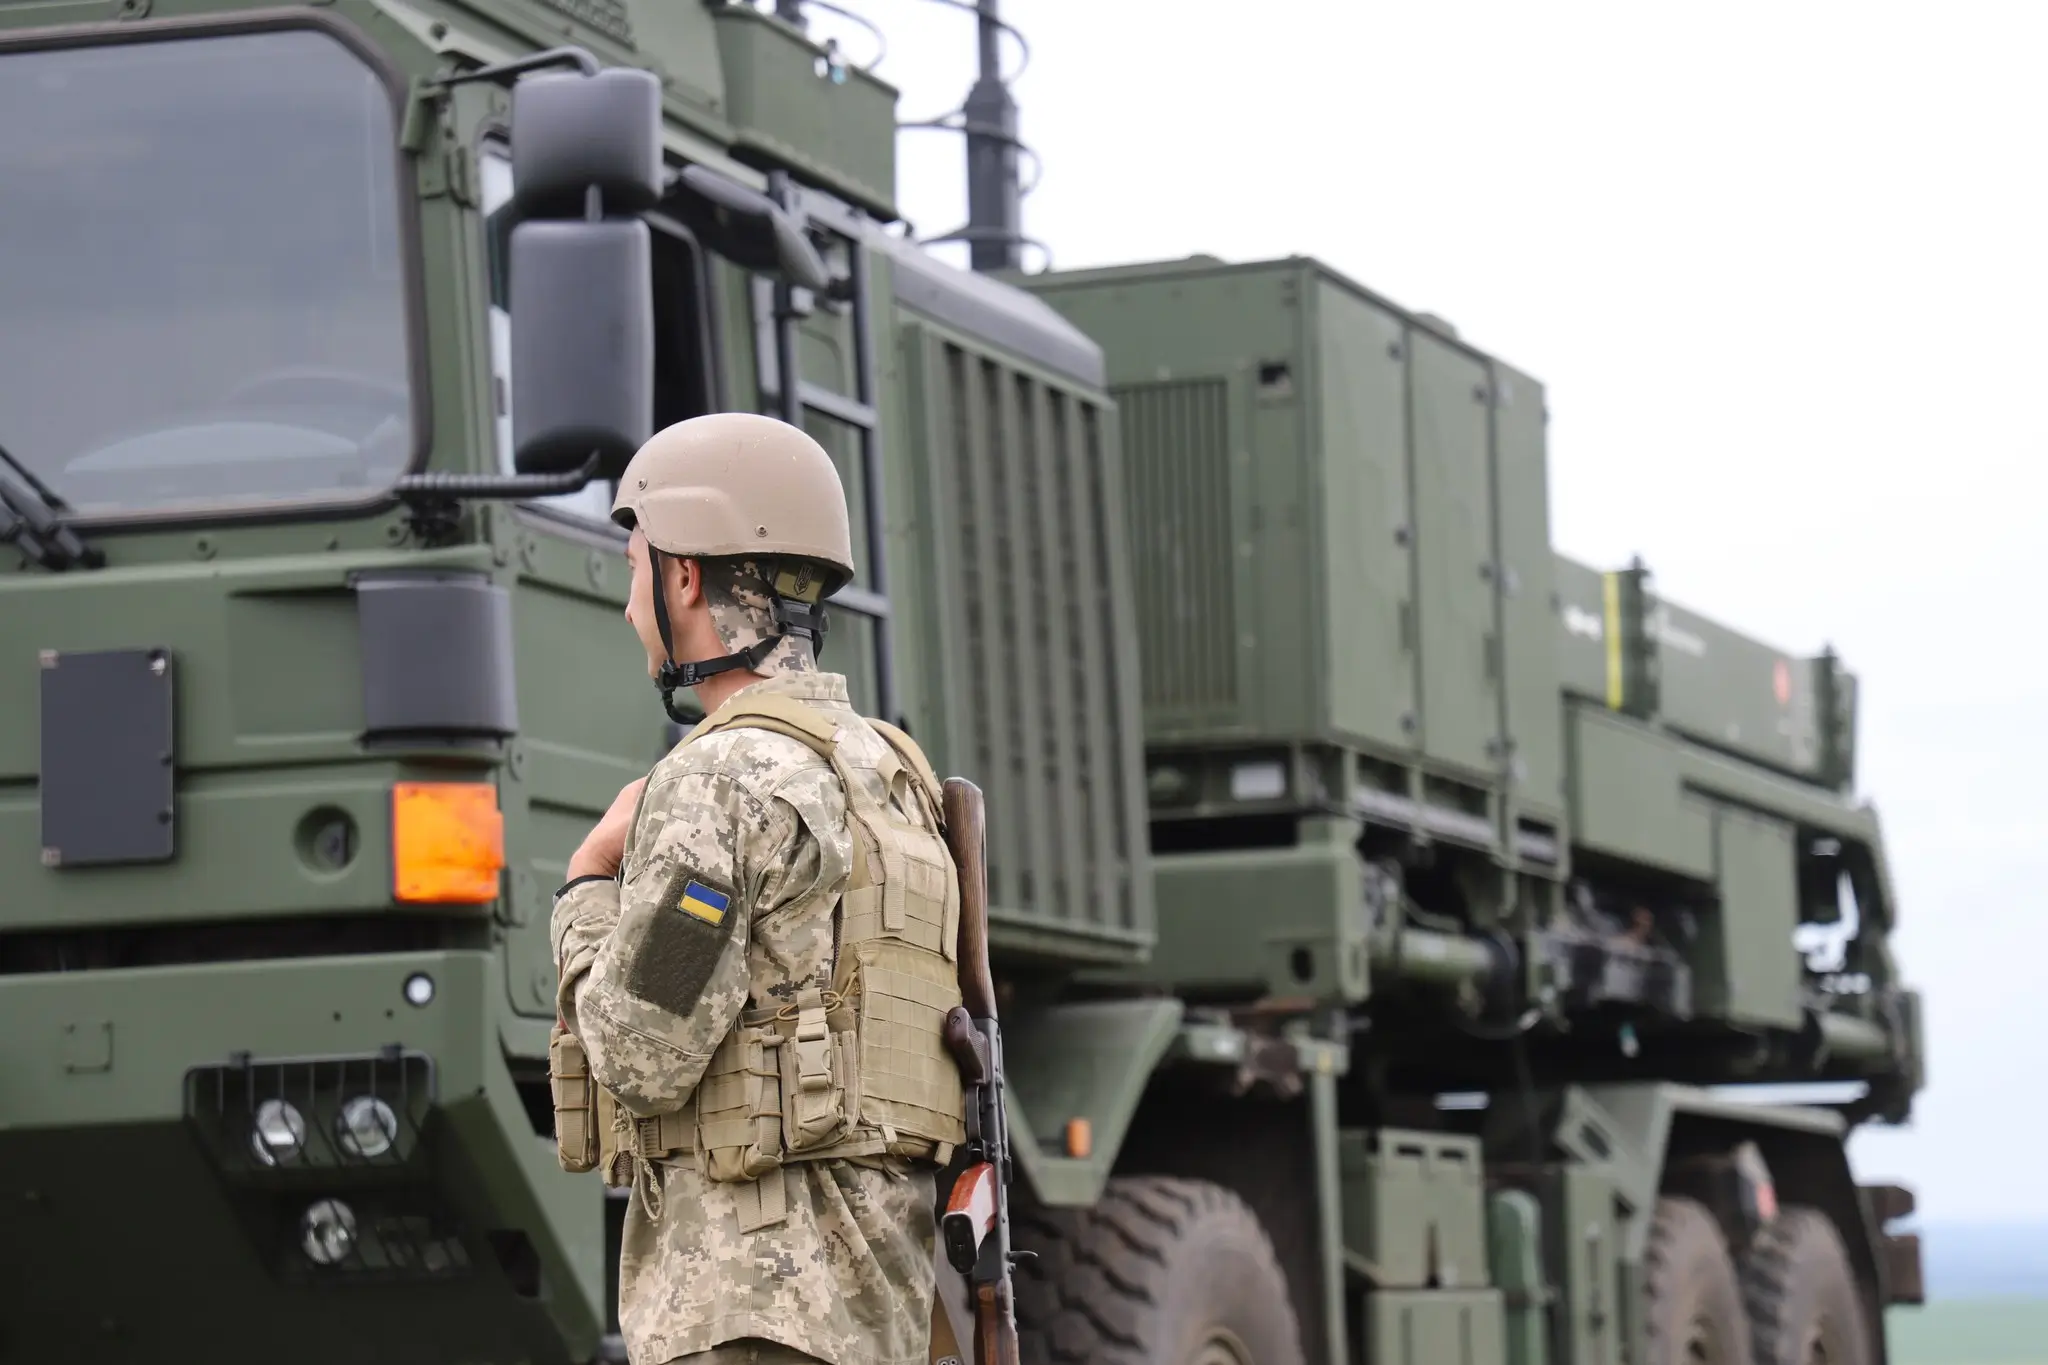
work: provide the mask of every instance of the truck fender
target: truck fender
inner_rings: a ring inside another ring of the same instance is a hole
[[[1033,1196],[1046,1207],[1087,1207],[1099,1199],[1151,1075],[1177,1035],[1183,1016],[1183,1003],[1173,998],[1066,1003],[1004,1017],[1005,1091],[1012,1152]]]
[[[1887,1356],[1880,1311],[1892,1294],[1882,1222],[1853,1176],[1847,1153],[1848,1125],[1839,1114],[1824,1108],[1743,1100],[1692,1087],[1660,1083],[1582,1087],[1568,1089],[1557,1140],[1584,1160],[1592,1154],[1575,1150],[1586,1143],[1614,1147],[1613,1167],[1625,1198],[1639,1210],[1653,1209],[1673,1150],[1731,1149],[1745,1140],[1755,1143],[1769,1169],[1779,1204],[1811,1205],[1835,1222],[1873,1315],[1871,1339],[1881,1365]],[[1624,1247],[1625,1263],[1640,1265],[1651,1221],[1643,1216],[1631,1219]]]

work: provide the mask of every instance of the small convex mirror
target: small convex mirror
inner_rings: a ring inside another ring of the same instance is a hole
[[[571,472],[598,456],[600,475],[613,478],[652,430],[654,343],[650,230],[636,215],[659,201],[662,189],[660,86],[651,72],[611,68],[592,74],[547,74],[525,77],[513,88],[511,130],[515,215],[508,251],[514,460],[518,473]]]
[[[606,214],[629,215],[648,209],[660,199],[663,190],[661,93],[658,79],[649,71],[614,67],[593,73],[553,72],[530,75],[517,82],[512,91],[510,125],[515,193],[520,217],[583,217],[587,190],[594,187],[601,193]]]

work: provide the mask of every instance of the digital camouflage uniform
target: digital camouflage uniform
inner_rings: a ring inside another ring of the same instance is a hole
[[[848,878],[851,848],[844,797],[830,768],[811,749],[782,735],[743,729],[714,734],[676,749],[652,770],[620,881],[588,881],[567,890],[554,911],[562,1020],[583,1041],[593,1078],[638,1115],[673,1110],[686,1101],[749,998],[777,999],[829,960],[834,946],[829,892]],[[620,1271],[620,1325],[634,1362],[663,1362],[748,1336],[781,1343],[834,1365],[923,1365],[930,1333],[935,1225],[933,1171],[827,1159],[784,1166],[787,1221],[749,1234],[740,1230],[746,1186],[708,1180],[685,1164],[643,1163],[626,1221]],[[662,983],[634,980],[684,886],[693,881],[727,894],[740,913],[697,1008],[685,1016],[648,998]],[[841,675],[783,670],[738,695],[769,691],[810,703],[850,726],[841,748],[857,776],[886,742],[858,722]]]
[[[650,772],[616,878],[580,878],[558,893],[551,925],[558,969],[557,1131],[565,1166],[631,1185],[620,1264],[619,1325],[634,1365],[686,1359],[706,1365],[924,1365],[932,1335],[935,1236],[934,1173],[959,1139],[957,1073],[935,1082],[941,1012],[958,998],[950,962],[958,896],[936,828],[936,784],[921,756],[911,757],[853,711],[844,677],[816,669],[822,602],[854,571],[842,488],[827,454],[798,429],[752,414],[713,414],[656,433],[622,474],[613,518],[645,534],[655,578],[654,616],[665,651],[655,684],[677,718],[672,692],[738,666],[766,676],[739,690]],[[696,559],[725,658],[679,664],[661,576],[663,555]],[[762,1148],[734,1135],[773,1131],[784,1165],[753,1177]],[[797,1105],[780,1124],[757,1106],[767,1086]],[[743,714],[748,707],[785,708],[783,733]],[[813,1096],[822,1055],[832,1078],[825,1111]],[[746,1040],[779,1030],[783,1041],[764,1052]],[[857,840],[843,781],[854,788],[862,836]],[[817,1125],[835,1111],[853,1128]]]

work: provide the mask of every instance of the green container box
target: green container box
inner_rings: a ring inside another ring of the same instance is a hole
[[[1623,1315],[1633,1322],[1633,1311],[1623,1300],[1622,1254],[1628,1231],[1619,1212],[1615,1178],[1609,1172],[1575,1163],[1557,1168],[1543,1181],[1544,1227],[1550,1244],[1547,1264],[1560,1269],[1560,1297],[1553,1309],[1553,1321],[1560,1323],[1560,1361],[1619,1361],[1627,1359],[1623,1346],[1630,1328]]]
[[[1571,748],[1570,780],[1572,825],[1575,840],[1583,849],[1704,881],[1712,877],[1712,833],[1709,807],[1683,790],[1684,745],[1653,727],[1584,703],[1573,703],[1566,709]]]
[[[1495,1289],[1454,1291],[1377,1292],[1366,1296],[1366,1359],[1374,1365],[1501,1365],[1505,1358],[1503,1294]]]
[[[1660,602],[1650,621],[1660,654],[1661,712],[1667,726],[1704,744],[1828,787],[1843,787],[1852,779],[1855,679],[1830,657],[1797,658],[1673,604]]]
[[[1488,1199],[1488,1225],[1493,1281],[1504,1294],[1505,1365],[1549,1365],[1548,1313],[1554,1294],[1544,1273],[1543,1221],[1540,1202],[1528,1191],[1517,1189],[1495,1190]]]
[[[1382,1129],[1346,1131],[1339,1138],[1344,1237],[1348,1251],[1372,1264],[1372,1280],[1383,1289],[1431,1288],[1456,1289],[1483,1287],[1490,1283],[1484,1206],[1485,1188],[1478,1137]]]
[[[1157,903],[1173,924],[1139,970],[1140,978],[1179,990],[1246,995],[1303,996],[1352,1003],[1366,999],[1371,985],[1363,869],[1354,849],[1359,827],[1349,819],[1311,818],[1303,820],[1298,844],[1284,849],[1212,850],[1152,857]]]
[[[1554,570],[1559,617],[1556,649],[1561,680],[1567,693],[1656,722],[1692,742],[1829,788],[1846,788],[1854,778],[1857,679],[1833,655],[1797,658],[1630,585],[1630,573],[1604,573],[1557,555]]]
[[[1691,948],[1696,1013],[1703,1017],[1724,1018],[1739,1025],[1796,1028],[1801,1020],[1801,959],[1791,946],[1799,915],[1795,826],[1787,821],[1719,805],[1713,812],[1716,883],[1719,905],[1702,919],[1700,935]]]
[[[804,178],[887,217],[894,217],[897,89],[873,76],[850,67],[824,68],[825,51],[791,27],[756,9],[723,5],[714,11],[735,155],[761,165],[783,164]]]
[[[1548,523],[1543,391],[1538,383],[1458,341],[1441,322],[1412,315],[1310,259],[1231,265],[1198,256],[1182,262],[1032,277],[1026,284],[1102,342],[1122,425],[1137,582],[1149,746],[1322,742],[1428,767],[1486,788],[1511,780],[1522,808],[1550,812],[1562,807],[1562,758]]]

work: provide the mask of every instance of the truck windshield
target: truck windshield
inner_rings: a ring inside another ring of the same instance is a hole
[[[0,50],[0,415],[11,451],[80,517],[362,499],[391,482],[408,464],[416,446],[392,97],[373,71],[332,36],[301,28],[59,49]]]

